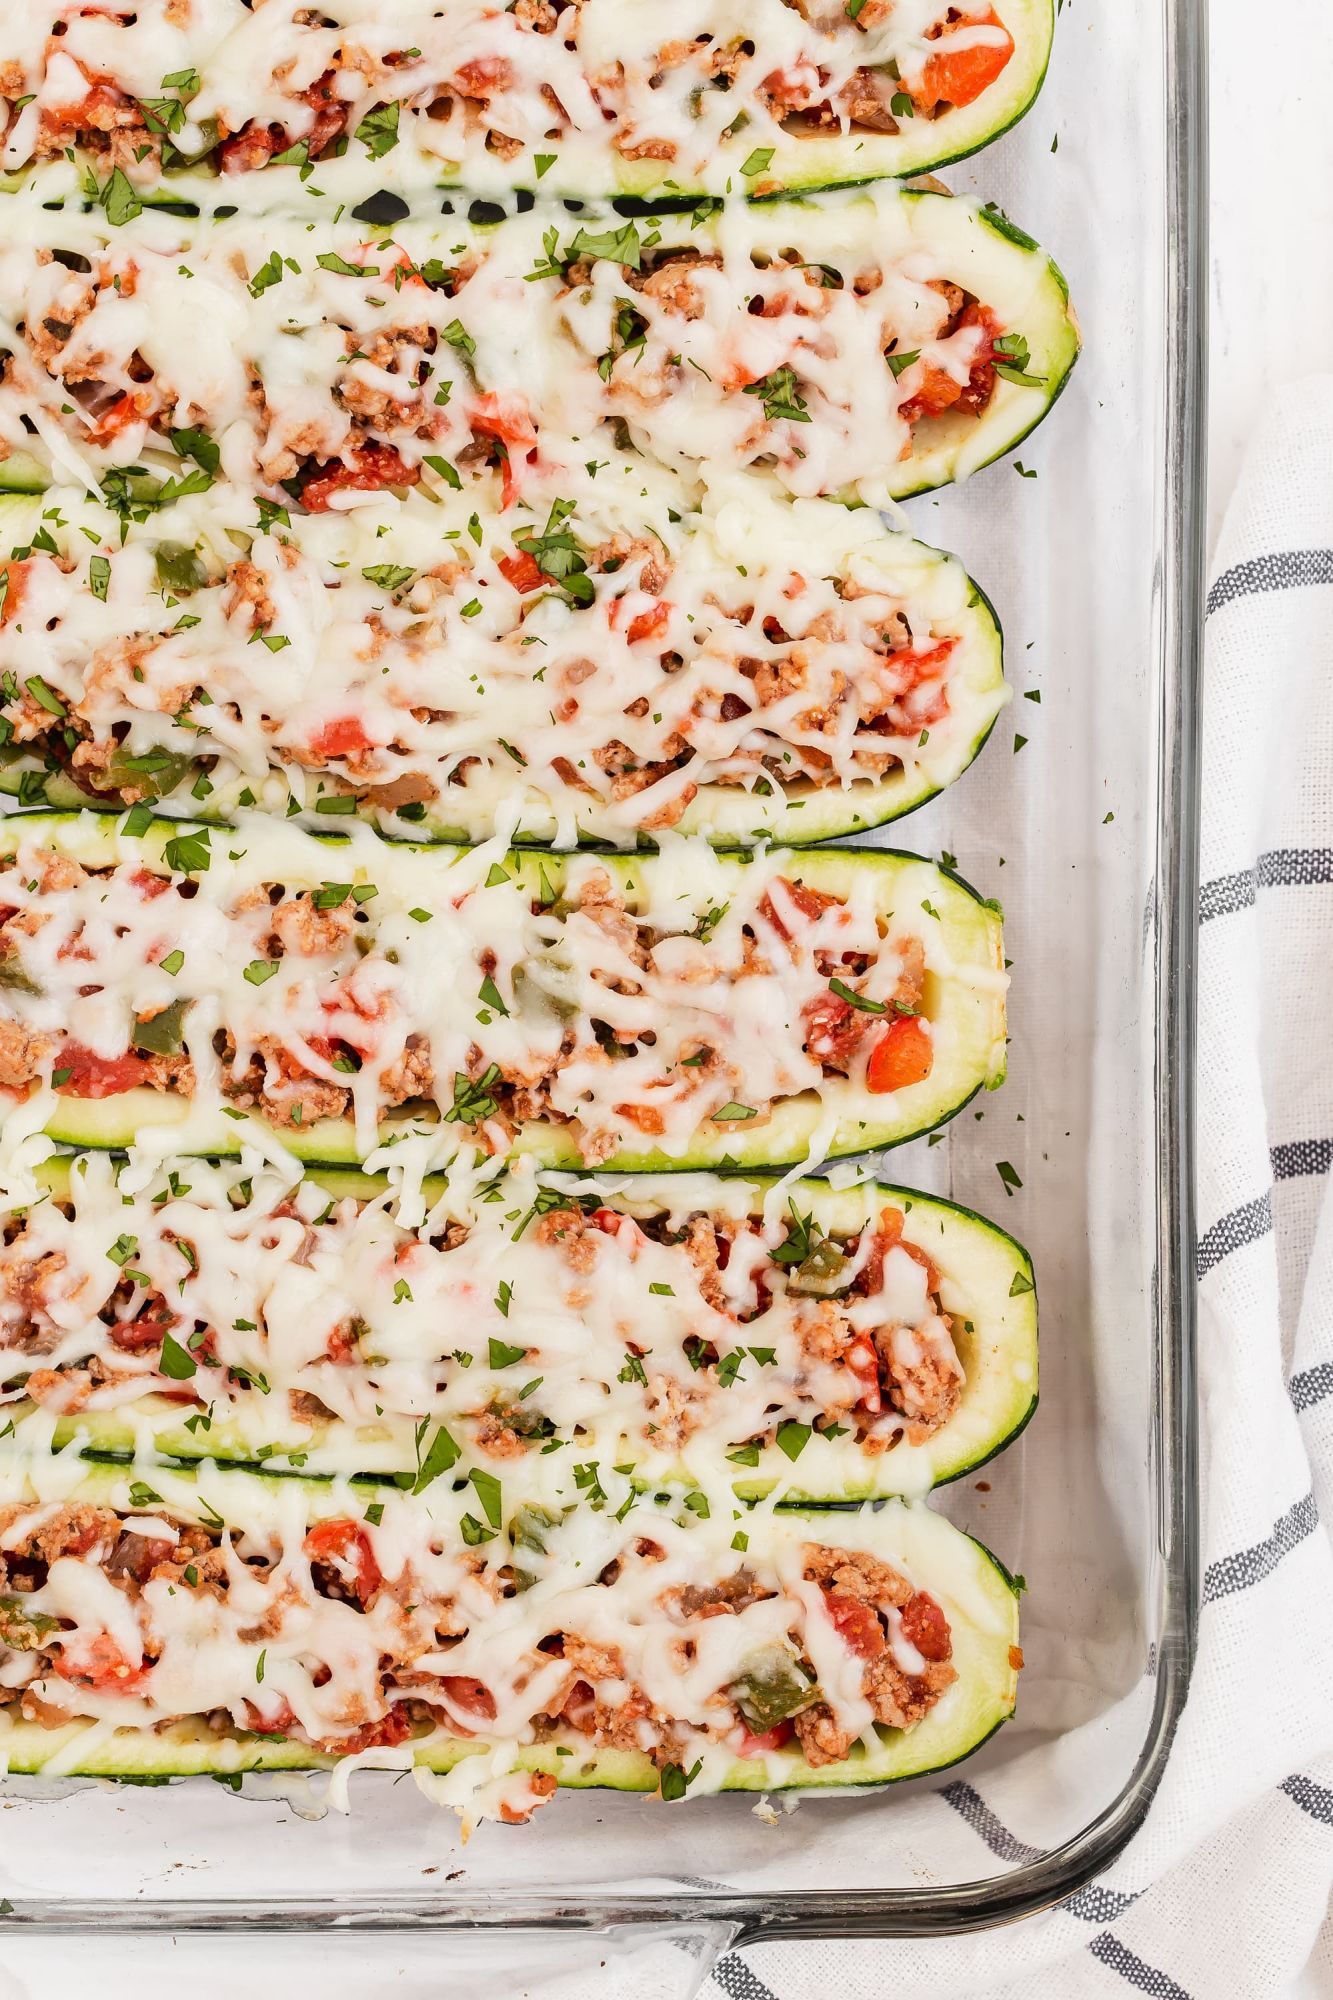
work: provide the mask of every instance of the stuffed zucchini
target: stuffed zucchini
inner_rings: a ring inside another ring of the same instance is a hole
[[[464,1467],[490,1467],[516,1492],[541,1498],[571,1451],[608,1458],[640,1484],[681,1481],[727,1495],[846,1500],[920,1491],[974,1469],[1011,1440],[1036,1408],[1036,1300],[1029,1258],[1012,1239],[973,1213],[917,1192],[875,1185],[836,1192],[820,1181],[788,1187],[679,1174],[638,1180],[624,1191],[536,1180],[530,1172],[462,1171],[402,1203],[380,1179],[335,1171],[289,1174],[175,1159],[146,1180],[96,1153],[47,1163],[38,1174],[44,1197],[6,1212],[0,1259],[0,1389],[20,1448],[32,1438],[111,1451],[247,1460],[348,1473],[410,1473],[419,1423],[445,1427]]]
[[[712,1515],[623,1497],[608,1466],[600,1505],[512,1512],[497,1478],[451,1487],[426,1456],[411,1492],[232,1472],[93,1467],[72,1487],[68,1467],[11,1459],[0,1465],[5,1594],[0,1599],[0,1752],[9,1771],[142,1776],[324,1767],[372,1750],[377,1766],[443,1772],[477,1759],[436,1793],[472,1816],[522,1820],[560,1785],[657,1792],[667,1800],[719,1791],[876,1784],[940,1769],[969,1754],[1013,1712],[1019,1667],[1017,1597],[1010,1577],[980,1545],[928,1510],[892,1503],[880,1513]]]
[[[1061,392],[1080,345],[1063,278],[1043,252],[997,211],[941,194],[893,187],[626,221],[612,211],[541,204],[488,226],[440,216],[408,218],[374,241],[352,216],[145,213],[118,229],[104,200],[85,212],[48,203],[43,182],[9,199],[0,251],[0,439],[11,485],[58,478],[94,486],[128,519],[223,479],[253,490],[259,517],[361,506],[367,493],[489,488],[498,469],[506,509],[542,483],[624,453],[677,474],[689,498],[746,469],[786,494],[876,505],[965,476],[1021,441]]]
[[[744,478],[684,517],[663,494],[609,487],[604,466],[574,489],[481,516],[457,496],[398,508],[391,541],[381,539],[380,508],[257,523],[251,498],[233,488],[180,498],[122,537],[116,518],[72,489],[0,503],[0,547],[12,549],[0,615],[0,788],[57,806],[165,800],[210,818],[256,803],[280,817],[295,799],[315,825],[320,797],[351,796],[360,814],[400,838],[484,839],[502,819],[523,839],[596,839],[631,847],[672,826],[729,845],[777,835],[801,843],[854,832],[906,813],[953,781],[979,751],[1006,699],[1000,631],[989,604],[957,561],[826,501],[784,502]]]
[[[316,165],[320,189],[354,201],[379,185],[412,190],[455,181],[486,194],[519,186],[575,194],[684,195],[799,188],[921,172],[979,149],[1024,115],[1041,85],[1052,41],[1054,0],[797,0],[675,0],[666,14],[657,0],[524,0],[506,9],[487,0],[398,0],[391,10],[360,0],[312,11],[295,0],[137,0],[132,9],[29,3],[5,29],[3,165],[10,170],[73,150],[121,172],[134,189],[178,194],[218,171],[235,199],[262,168],[261,199],[301,197]]]
[[[850,850],[775,850],[749,861],[681,840],[659,857],[551,856],[486,847],[416,849],[382,841],[366,827],[325,839],[247,813],[225,830],[158,820],[136,807],[123,823],[106,814],[17,814],[0,824],[0,1088],[42,1097],[37,1112],[51,1137],[82,1146],[124,1146],[154,1127],[155,1143],[186,1152],[234,1154],[267,1123],[291,1153],[319,1165],[357,1161],[417,1130],[450,1147],[470,1138],[493,1152],[530,1151],[546,1165],[762,1166],[892,1145],[940,1123],[1004,1073],[1005,976],[998,912],[950,872],[909,854]]]

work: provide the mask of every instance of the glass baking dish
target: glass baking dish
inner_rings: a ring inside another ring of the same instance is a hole
[[[763,1815],[744,1797],[698,1801],[681,1810],[610,1794],[564,1795],[522,1832],[487,1824],[462,1848],[455,1821],[390,1773],[356,1776],[350,1815],[322,1811],[317,1786],[250,1779],[241,1797],[206,1779],[153,1789],[5,1780],[0,1888],[5,1926],[81,1930],[450,1930],[445,1981],[506,1974],[506,1990],[691,1992],[723,1947],[779,1937],[950,1933],[1016,1919],[1076,1892],[1112,1860],[1138,1824],[1160,1778],[1189,1680],[1197,1602],[1191,1087],[1205,307],[1204,0],[1120,0],[1116,7],[1066,10],[1045,95],[1019,131],[951,176],[952,186],[996,200],[1062,262],[1086,328],[1088,350],[1047,426],[1011,461],[907,510],[915,533],[957,551],[994,598],[1006,628],[1015,701],[979,764],[953,791],[893,831],[896,843],[954,855],[963,874],[1006,904],[1013,971],[1010,1078],[1002,1093],[891,1159],[892,1178],[944,1191],[1009,1226],[1035,1253],[1043,1315],[1042,1409],[1018,1446],[936,1500],[1027,1578],[1019,1716],[960,1771],[885,1794],[835,1795]]]

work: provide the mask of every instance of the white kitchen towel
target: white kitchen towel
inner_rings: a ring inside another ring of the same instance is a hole
[[[1206,623],[1198,1082],[1200,1361],[1203,1439],[1203,1608],[1193,1687],[1163,1783],[1142,1831],[1106,1877],[1048,1916],[1004,1932],[934,1943],[763,1946],[721,1959],[704,1990],[708,2000],[879,2000],[884,1993],[1014,2000],[1097,2000],[1133,1989],[1161,2000],[1242,2000],[1333,1993],[1333,1545],[1333,943],[1333,375],[1298,384],[1279,398],[1251,449],[1220,540]],[[963,1777],[938,1793],[938,1811],[962,1816],[978,1844],[1004,1860],[1023,1857],[1022,1793],[1005,1796],[1002,1811]]]

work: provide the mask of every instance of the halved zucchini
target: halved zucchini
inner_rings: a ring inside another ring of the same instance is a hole
[[[824,1159],[896,1145],[951,1119],[981,1087],[996,1088],[1005,1075],[1005,978],[999,910],[946,868],[897,850],[773,850],[753,860],[682,848],[667,855],[599,858],[630,911],[648,907],[655,887],[685,901],[758,889],[779,878],[847,900],[868,880],[877,917],[923,928],[922,912],[940,949],[928,959],[921,1011],[930,1025],[933,1062],[923,1079],[887,1089],[882,1101],[845,1076],[825,1077],[822,1090],[775,1098],[767,1117],[732,1099],[694,1131],[683,1151],[633,1142],[598,1163],[616,1170],[647,1171],[686,1167],[765,1168],[800,1161],[815,1144]],[[449,898],[453,870],[460,890],[483,896],[494,886],[512,917],[513,894],[552,907],[578,858],[512,850],[503,864],[491,861],[492,849],[426,848],[338,836],[320,838],[246,814],[236,825],[234,853],[223,839],[202,859],[214,892],[229,879],[239,890],[281,881],[288,889],[317,890],[334,874],[371,889],[376,917],[438,907]],[[140,1088],[100,1097],[57,1096],[43,1127],[49,1137],[79,1147],[122,1148],[151,1133],[163,1150],[234,1157],[255,1129],[244,1113]],[[124,865],[164,876],[200,865],[178,846],[189,822],[149,819],[133,834],[111,815],[27,813],[0,820],[0,857],[37,843],[95,869]],[[347,1118],[284,1126],[281,1137],[289,1152],[315,1165],[355,1164],[373,1150]],[[570,1125],[521,1123],[511,1145],[545,1166],[582,1164]],[[426,1120],[393,1112],[378,1123],[378,1144],[393,1144],[400,1134],[431,1130],[434,1106]],[[484,883],[480,871],[501,866],[501,884]]]
[[[949,1624],[956,1679],[922,1718],[903,1730],[876,1725],[838,1761],[813,1767],[795,1749],[761,1747],[743,1759],[712,1749],[695,1791],[766,1791],[884,1784],[946,1768],[974,1752],[1014,1711],[1019,1670],[1017,1585],[983,1545],[924,1507],[894,1501],[872,1512],[757,1512],[746,1518],[747,1550],[733,1555],[733,1525],[654,1510],[660,1534],[678,1541],[676,1524],[687,1531],[693,1582],[704,1587],[739,1569],[774,1578],[798,1573],[808,1544],[867,1555],[892,1566],[934,1600]],[[392,1537],[395,1509],[410,1511],[437,1546],[458,1548],[458,1517],[473,1495],[441,1493],[439,1485],[413,1498],[394,1498],[390,1489],[204,1468],[198,1475],[152,1469],[151,1486],[131,1469],[92,1464],[73,1488],[65,1470],[55,1485],[30,1461],[0,1461],[0,1499],[29,1503],[42,1498],[107,1507],[145,1523],[134,1532],[150,1534],[153,1518],[234,1528],[288,1541],[322,1521],[370,1519]],[[54,1728],[0,1720],[0,1762],[8,1772],[143,1778],[334,1767],[339,1758],[276,1732],[262,1736],[232,1727],[215,1731],[193,1715],[144,1729],[78,1721]],[[513,1770],[551,1773],[562,1787],[656,1792],[663,1781],[658,1768],[641,1752],[590,1748],[586,1737],[565,1727],[539,1742],[512,1737]],[[441,1772],[497,1746],[482,1733],[461,1740],[439,1723],[427,1734],[402,1744],[391,1766]],[[580,1586],[599,1592],[597,1581],[567,1572],[555,1527],[553,1618],[558,1629],[578,1630]],[[604,1513],[574,1530],[585,1552],[595,1550],[603,1563],[619,1532]],[[496,1544],[497,1560],[521,1567],[528,1544],[519,1528]],[[243,1666],[251,1682],[265,1682],[258,1638]],[[625,1523],[621,1540],[636,1540],[644,1531],[635,1509]],[[281,1651],[276,1635],[266,1645],[271,1683]],[[499,1624],[487,1638],[488,1649],[501,1645]],[[418,1675],[415,1692],[430,1693],[426,1675]]]
[[[363,262],[360,226],[282,214],[147,215],[125,230],[26,190],[9,219],[14,295],[0,334],[19,347],[18,319],[42,298],[39,259],[53,250],[94,263],[100,297],[115,300],[113,278],[128,259],[166,324],[182,326],[209,306],[228,326],[187,395],[206,416],[204,453],[214,463],[212,429],[229,435],[228,475],[284,505],[290,493],[315,512],[346,495],[425,485],[472,486],[511,443],[505,501],[522,494],[530,458],[561,471],[620,453],[672,471],[696,494],[742,467],[780,492],[874,506],[968,476],[1021,441],[1057,400],[1081,343],[1064,278],[1045,253],[993,206],[886,183],[870,188],[625,221],[615,210],[542,204],[488,224],[411,214],[395,227],[392,246],[413,268],[440,266],[440,289],[420,300]],[[182,475],[180,455],[197,431],[171,431],[169,412],[188,392],[170,387],[171,355],[160,355],[159,409],[136,417],[126,443],[91,432],[70,398],[62,342],[38,363],[23,348],[27,397],[41,413],[46,475],[109,480],[125,512],[156,504],[150,481],[208,480],[207,467]],[[407,423],[380,385],[359,430],[340,402],[346,354],[322,336],[350,313],[362,339],[401,344],[422,315],[437,336],[436,395]],[[254,379],[297,437],[311,403],[333,411],[323,432],[282,489],[268,475],[274,447],[245,382]],[[107,309],[105,373],[128,368],[141,319],[119,317]],[[5,413],[11,488],[31,477],[20,410]],[[721,261],[697,286],[681,263],[701,256]],[[514,340],[513,305],[521,297],[528,341]],[[115,463],[133,443],[137,468]]]
[[[309,1292],[242,1300],[244,1339],[216,1331],[222,1359],[244,1364],[221,1391],[207,1388],[208,1422],[158,1394],[56,1417],[53,1443],[115,1454],[154,1450],[183,1460],[262,1461],[282,1469],[292,1453],[310,1473],[397,1474],[414,1470],[419,1419],[448,1425],[466,1465],[498,1463],[477,1439],[490,1407],[524,1414],[503,1466],[507,1490],[543,1494],[556,1471],[540,1387],[580,1353],[578,1449],[610,1458],[643,1486],[682,1482],[756,1500],[779,1488],[785,1503],[915,1495],[975,1470],[1017,1437],[1037,1403],[1037,1310],[1031,1263],[1023,1248],[991,1222],[946,1200],[880,1182],[838,1191],[818,1180],[788,1186],[773,1239],[786,1261],[766,1267],[765,1289],[786,1291],[788,1263],[802,1253],[813,1275],[796,1273],[795,1296],[837,1297],[836,1280],[818,1282],[819,1247],[873,1229],[886,1206],[903,1216],[903,1240],[930,1260],[964,1380],[959,1407],[922,1441],[865,1446],[845,1425],[835,1437],[811,1426],[823,1406],[800,1390],[789,1366],[769,1348],[737,1347],[735,1375],[724,1378],[715,1362],[684,1365],[679,1321],[696,1279],[684,1246],[644,1277],[639,1247],[601,1283],[575,1277],[561,1244],[542,1245],[533,1211],[554,1196],[517,1177],[499,1180],[481,1201],[464,1191],[441,1209],[481,1239],[482,1254],[468,1280],[467,1317],[444,1318],[416,1274],[416,1311],[431,1327],[428,1364],[442,1379],[430,1404],[391,1402],[394,1369],[378,1380],[359,1356],[392,1339],[406,1309],[365,1280],[330,1307],[313,1272]],[[288,1341],[273,1343],[258,1322],[278,1310],[310,1319],[313,1348],[353,1297],[362,1329],[348,1366],[371,1376],[374,1420],[292,1415],[291,1391],[330,1392],[321,1375],[287,1367]],[[570,1202],[682,1230],[688,1217],[759,1218],[773,1182],[677,1175],[641,1178],[617,1194],[548,1178],[544,1190],[566,1191]],[[230,1205],[224,1188],[198,1187],[198,1169],[184,1162],[104,1217],[107,1227],[137,1236],[137,1262],[154,1261],[146,1232],[175,1231],[195,1241],[196,1265],[208,1266],[216,1247],[190,1218]],[[700,1426],[679,1451],[655,1441],[663,1420],[647,1384],[661,1369],[704,1392]],[[307,1174],[317,1200],[368,1202],[388,1190],[387,1177],[324,1169]],[[614,1321],[629,1301],[614,1288],[638,1280],[637,1371],[597,1302],[612,1287]],[[58,1201],[68,1200],[80,1163],[56,1158],[37,1170],[38,1183]],[[768,1406],[792,1412],[777,1441],[746,1447],[747,1426]],[[192,1303],[189,1280],[173,1303],[188,1330],[191,1312],[223,1327],[226,1318]],[[388,1244],[410,1254],[419,1234],[405,1230],[375,1239],[374,1269]],[[571,1283],[583,1287],[586,1336],[576,1350],[578,1311],[559,1302]],[[97,1226],[76,1185],[69,1230],[86,1233]],[[238,1217],[222,1233],[241,1261],[224,1269],[247,1271]],[[773,1341],[773,1326],[751,1322],[735,1326],[736,1339]],[[451,1192],[445,1179],[432,1179],[421,1190],[431,1210]],[[7,1405],[22,1446],[33,1403]],[[49,1229],[41,1234],[44,1254],[60,1247]],[[369,1251],[348,1253],[361,1271]],[[261,1237],[271,1207],[257,1211]],[[177,1377],[190,1362],[175,1352]],[[556,1410],[570,1407],[567,1384]]]
[[[73,488],[0,500],[0,549],[41,543],[10,584],[4,653],[16,692],[37,672],[69,716],[51,715],[49,736],[0,748],[0,792],[54,808],[124,810],[115,786],[214,824],[248,804],[319,830],[321,790],[353,795],[359,815],[397,839],[475,842],[518,815],[515,842],[653,847],[660,788],[617,802],[595,752],[629,733],[639,763],[651,766],[699,710],[711,714],[735,682],[755,699],[734,661],[768,644],[740,614],[793,588],[806,606],[790,645],[820,618],[849,619],[848,635],[813,642],[812,706],[846,689],[833,721],[866,698],[851,750],[842,734],[819,740],[828,783],[783,773],[803,768],[803,721],[770,726],[788,699],[721,728],[727,745],[761,731],[768,758],[721,782],[715,756],[679,767],[699,791],[671,826],[726,848],[777,837],[798,846],[861,832],[911,812],[957,780],[982,749],[1007,698],[1000,624],[988,599],[955,558],[885,529],[871,511],[776,499],[760,481],[740,479],[704,510],[683,516],[664,499],[606,491],[605,469],[575,484],[565,529],[581,553],[613,537],[665,552],[664,596],[702,647],[684,666],[666,634],[653,647],[608,644],[619,562],[590,604],[564,605],[556,588],[522,601],[510,591],[502,564],[514,562],[514,523],[497,514],[472,530],[471,498],[396,502],[390,533],[378,511],[293,517],[280,536],[288,586],[283,629],[293,648],[282,663],[248,645],[230,614],[238,559],[272,566],[276,548],[232,489],[185,497],[129,531]],[[881,591],[912,636],[904,659],[945,657],[901,698],[907,715],[888,736],[871,729],[879,666],[898,655],[861,654],[859,642],[886,613],[852,601]],[[347,751],[315,751],[322,729],[365,721],[377,738],[386,732],[385,703],[417,709],[424,696],[438,713],[414,751],[377,751],[353,779]],[[122,702],[94,671],[111,633],[142,635],[138,684]],[[163,545],[189,550],[204,579],[189,593],[190,629],[151,560]],[[411,616],[410,593],[439,561],[442,538],[451,539],[462,580],[423,616]],[[68,773],[72,735],[101,741],[127,730],[113,764],[80,772],[86,790]],[[578,676],[575,718],[563,731],[552,722],[550,693]],[[307,598],[343,607],[332,636],[297,616]],[[179,683],[193,672],[210,699],[176,715]],[[480,598],[511,603],[508,619],[461,618]],[[852,756],[898,762],[882,776],[853,775]],[[531,612],[546,678],[536,686],[526,637]],[[420,792],[403,813],[380,802],[386,791]],[[625,712],[640,693],[658,711],[629,722]],[[282,667],[317,652],[320,676]],[[671,794],[667,817],[689,796]]]
[[[314,89],[299,95],[283,76],[318,77],[353,135],[317,158],[318,185],[331,199],[356,203],[378,188],[419,195],[435,181],[494,196],[516,187],[588,199],[613,193],[670,199],[829,185],[920,172],[966,156],[997,138],[1026,112],[1041,86],[1052,42],[1055,0],[1002,0],[969,8],[960,26],[1005,27],[1015,47],[997,77],[959,79],[957,106],[943,89],[933,105],[912,103],[910,62],[939,46],[920,37],[938,23],[918,7],[905,27],[829,3],[787,11],[782,0],[698,0],[664,18],[659,0],[590,0],[547,35],[475,1],[415,26],[421,48],[396,56],[372,6],[340,10],[341,50],[316,22],[253,27],[255,48],[247,51],[243,26],[227,35],[225,62],[207,45],[181,41],[170,94],[122,136],[131,182],[144,202],[216,198],[219,121],[228,135],[260,128],[250,169],[225,173],[228,198],[257,204],[303,200],[312,170],[301,142],[278,146],[281,164],[270,164],[265,136],[308,127]],[[85,153],[80,114],[35,60],[13,64],[18,104],[6,151],[13,162],[35,141],[44,115],[61,121],[74,162],[95,176],[106,171],[102,155]],[[142,60],[119,70],[114,29],[84,45],[75,20],[67,62],[95,72],[129,123],[144,85]],[[822,122],[863,79],[882,84],[858,119],[844,112],[847,130]],[[769,98],[790,78],[796,104],[824,102],[819,121]],[[476,75],[483,95],[458,95],[460,71]],[[156,145],[170,163],[159,171]]]

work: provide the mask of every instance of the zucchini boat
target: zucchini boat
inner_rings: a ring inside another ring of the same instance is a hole
[[[294,0],[215,0],[182,8],[177,0],[138,0],[131,10],[28,4],[6,30],[4,168],[77,150],[142,191],[193,192],[202,174],[221,171],[229,197],[243,199],[262,168],[261,199],[301,198],[316,164],[318,189],[352,202],[381,186],[414,191],[440,180],[490,194],[518,186],[586,196],[614,192],[669,197],[816,186],[921,172],[976,151],[1020,119],[1040,89],[1053,37],[1054,0],[864,0],[852,9],[836,0],[674,0],[668,15],[657,0],[524,0],[506,9],[486,0],[397,0],[393,8],[342,0],[334,22]]]
[[[826,501],[784,502],[746,478],[685,516],[662,494],[626,496],[601,469],[566,495],[535,496],[483,518],[458,496],[403,508],[388,540],[377,508],[258,524],[249,494],[225,487],[181,498],[123,534],[117,518],[74,489],[0,502],[0,548],[11,549],[0,621],[0,788],[54,805],[123,806],[163,798],[213,819],[256,803],[280,818],[294,799],[316,825],[319,798],[350,796],[362,815],[399,838],[483,839],[504,819],[521,839],[646,844],[666,826],[731,845],[778,835],[802,843],[855,832],[905,814],[955,780],[977,754],[1006,699],[1000,629],[989,604],[956,560]]]
[[[487,1169],[426,1185],[409,1228],[385,1178],[323,1170],[300,1180],[239,1165],[168,1161],[147,1181],[88,1153],[38,1170],[46,1198],[0,1215],[0,1383],[16,1438],[109,1451],[245,1460],[348,1473],[411,1473],[420,1422],[445,1427],[462,1464],[503,1473],[508,1491],[541,1496],[570,1452],[608,1458],[641,1485],[681,1482],[745,1498],[845,1500],[921,1492],[976,1468],[1021,1431],[1037,1404],[1036,1305],[1030,1260],[1012,1239],[975,1214],[918,1192],[874,1184],[840,1192],[812,1180],[770,1193],[772,1184],[683,1175],[638,1179],[624,1192]]]
[[[12,486],[34,477],[95,485],[128,518],[183,491],[203,491],[220,475],[257,493],[260,513],[346,509],[371,492],[489,486],[487,467],[501,471],[502,503],[620,451],[677,473],[689,499],[741,469],[762,475],[778,492],[875,506],[967,475],[1021,441],[1055,401],[1077,356],[1079,337],[1061,273],[1003,214],[970,200],[892,186],[627,222],[612,210],[540,204],[490,225],[439,215],[409,217],[374,242],[353,216],[144,213],[117,228],[104,201],[84,211],[50,204],[42,181],[9,199],[0,251],[0,434]]]
[[[842,849],[769,851],[750,860],[681,840],[657,857],[571,856],[388,844],[363,827],[326,839],[249,814],[216,831],[134,809],[123,823],[106,814],[14,814],[0,824],[0,1088],[42,1097],[29,1111],[53,1138],[86,1147],[123,1147],[147,1135],[166,1150],[229,1155],[277,1127],[290,1154],[321,1165],[363,1160],[414,1132],[433,1135],[443,1157],[470,1139],[491,1152],[529,1152],[546,1165],[761,1167],[884,1147],[938,1125],[1004,1072],[1005,975],[999,913],[950,872],[909,854]]]
[[[321,1767],[366,1755],[380,1767],[446,1772],[471,1755],[478,1761],[436,1794],[474,1817],[524,1818],[560,1785],[657,1792],[666,1800],[715,1792],[879,1784],[940,1769],[969,1754],[1012,1713],[1021,1663],[1013,1581],[983,1547],[930,1511],[894,1502],[878,1513],[716,1515],[619,1496],[611,1468],[583,1467],[596,1504],[509,1513],[499,1480],[450,1487],[427,1457],[412,1492],[200,1468],[197,1474],[93,1466],[72,1490],[68,1466],[12,1459],[0,1466],[6,1594],[0,1600],[1,1753],[8,1771],[146,1776]]]

